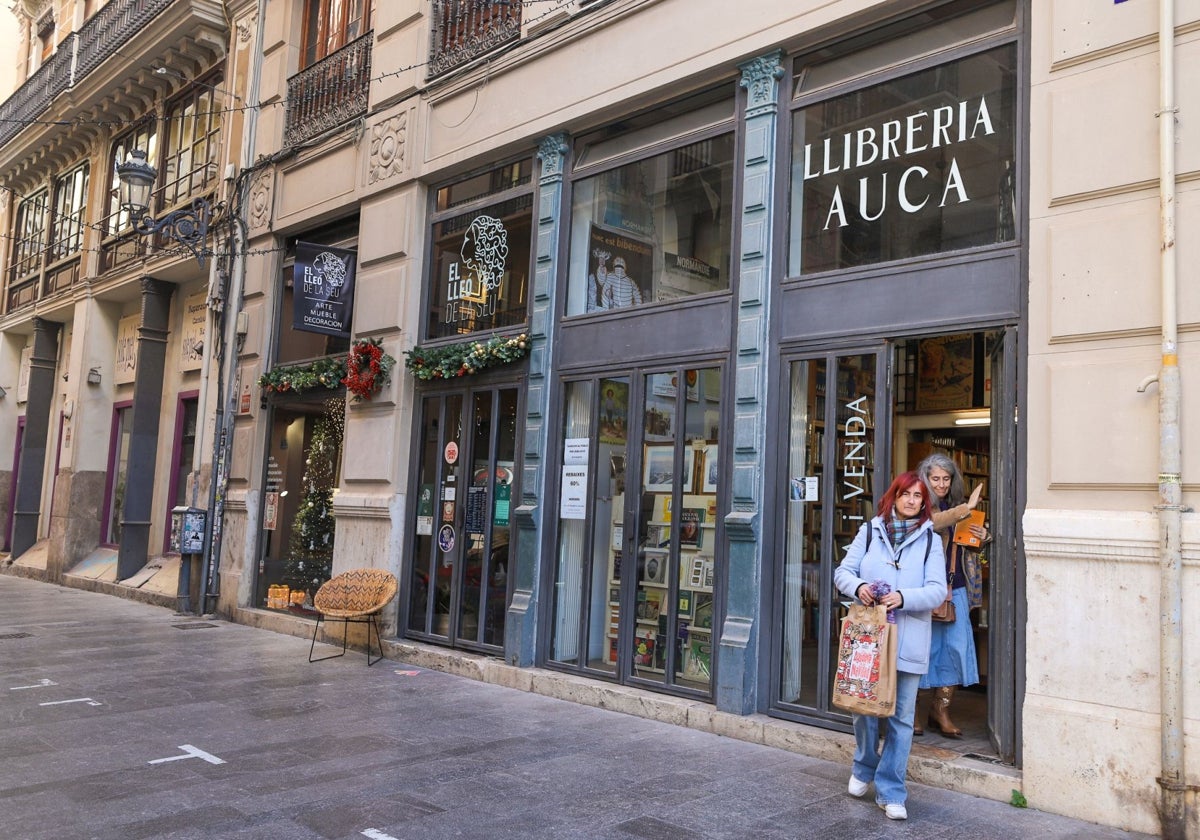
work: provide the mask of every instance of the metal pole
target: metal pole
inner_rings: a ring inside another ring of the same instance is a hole
[[[237,316],[242,307],[247,239],[244,220],[240,216],[249,187],[248,179],[243,180],[253,164],[257,133],[258,107],[248,107],[245,113],[246,119],[242,142],[239,177],[229,198],[230,220],[232,226],[230,267],[231,281],[224,307],[223,355],[218,366],[217,385],[217,410],[214,431],[213,472],[209,496],[209,509],[202,556],[199,608],[203,614],[209,612],[209,600],[218,595],[221,537],[223,526],[224,486],[227,474],[226,461],[231,445],[231,417],[237,397],[237,379],[235,375],[238,355]],[[249,103],[258,105],[267,0],[257,0],[255,45],[250,63],[247,97]],[[225,383],[229,383],[230,393],[226,396]],[[228,361],[228,378],[223,374]]]

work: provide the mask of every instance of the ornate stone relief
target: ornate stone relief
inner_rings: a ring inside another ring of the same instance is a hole
[[[777,52],[756,58],[741,65],[742,73],[740,85],[748,90],[747,109],[747,116],[753,116],[759,110],[772,107],[775,103],[777,90],[776,83],[783,76],[785,71],[781,64],[781,54]]]
[[[259,229],[267,227],[271,219],[273,180],[273,169],[264,169],[255,175],[250,191],[249,200],[249,225],[251,229]]]
[[[407,113],[403,112],[372,126],[368,163],[368,185],[385,180],[401,173],[404,167],[407,124]]]

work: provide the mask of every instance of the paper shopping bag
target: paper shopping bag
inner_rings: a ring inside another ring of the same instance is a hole
[[[842,622],[832,700],[834,706],[858,714],[889,718],[895,712],[896,698],[896,627],[888,624],[886,607],[880,606],[868,607],[854,603]]]

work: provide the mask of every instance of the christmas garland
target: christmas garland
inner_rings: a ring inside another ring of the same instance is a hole
[[[385,385],[390,381],[390,372],[395,362],[394,358],[383,352],[381,342],[375,338],[355,342],[349,353],[346,362],[346,375],[341,381],[354,396],[355,400],[369,400]]]
[[[334,389],[340,384],[346,386],[356,400],[369,399],[390,381],[390,372],[396,360],[382,350],[381,342],[375,338],[355,341],[348,354],[326,357],[306,363],[276,366],[259,377],[257,384],[267,392],[300,394],[313,389]]]
[[[522,359],[529,351],[529,337],[523,333],[514,337],[494,336],[487,340],[425,348],[417,347],[405,352],[405,364],[414,377],[422,380],[447,379],[473,374],[483,369],[511,363]]]
[[[258,380],[258,385],[268,392],[281,393],[300,393],[317,388],[328,389],[336,388],[345,376],[346,370],[346,357],[340,355],[320,359],[307,363],[291,365],[280,365],[262,374]]]

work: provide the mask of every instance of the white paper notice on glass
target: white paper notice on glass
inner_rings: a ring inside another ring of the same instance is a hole
[[[818,501],[819,480],[817,476],[801,476],[789,478],[789,501],[794,502],[808,503]]]
[[[416,531],[417,535],[422,535],[427,536],[433,533],[433,516],[418,516],[417,518]]]
[[[563,463],[567,465],[581,465],[586,466],[588,461],[590,438],[567,438],[564,442],[564,454]]]
[[[568,519],[581,520],[586,518],[587,472],[587,465],[564,465],[562,471],[562,483],[560,495],[560,519]]]

